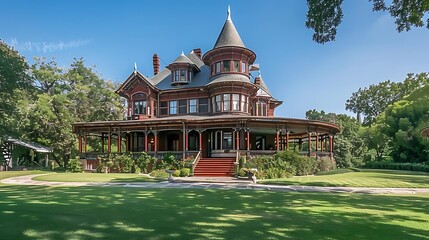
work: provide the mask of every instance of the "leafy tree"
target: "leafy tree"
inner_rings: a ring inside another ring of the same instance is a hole
[[[396,83],[389,80],[381,82],[377,84],[370,85],[369,87],[362,89],[361,88],[356,92],[354,92],[350,98],[346,102],[346,110],[350,110],[357,114],[357,119],[360,120],[362,114],[364,116],[363,125],[369,125],[374,122],[377,117],[391,104],[409,94],[415,90],[421,88],[429,83],[429,78],[427,73],[421,73],[419,74],[408,74],[406,79],[402,82]]]
[[[375,160],[378,161],[382,161],[384,156],[386,156],[389,152],[390,154],[390,147],[391,139],[387,135],[382,132],[382,128],[386,126],[379,123],[377,123],[370,126],[361,128],[359,135],[361,136],[367,148],[375,151]]]
[[[392,139],[392,156],[395,161],[400,162],[420,162],[429,161],[428,143],[426,141],[420,134],[421,129],[429,125],[429,85],[415,91],[405,98],[394,103],[388,107],[378,120],[378,122],[385,124],[382,129],[383,133]]]
[[[0,41],[0,141],[7,135],[11,136],[18,135],[15,126],[13,125],[16,112],[16,105],[17,101],[20,97],[19,91],[32,88],[31,80],[28,74],[28,70],[29,66],[23,57],[19,55],[19,53],[8,46],[4,42]]]
[[[318,43],[324,43],[335,40],[337,31],[337,27],[341,24],[343,16],[342,7],[343,0],[307,0],[308,9],[307,16],[306,27],[314,30],[313,40]],[[370,0],[373,4],[373,11],[387,11],[395,20],[398,32],[408,31],[413,27],[421,27],[425,25],[425,17],[427,22],[426,26],[429,30],[429,19],[427,18],[429,11],[429,0],[395,0],[391,1],[390,5],[386,5],[386,0]]]

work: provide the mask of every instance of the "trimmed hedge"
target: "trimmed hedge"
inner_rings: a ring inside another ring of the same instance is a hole
[[[401,170],[416,171],[429,172],[429,164],[427,163],[406,163],[386,162],[369,162],[364,165],[363,168],[374,169],[382,169]]]

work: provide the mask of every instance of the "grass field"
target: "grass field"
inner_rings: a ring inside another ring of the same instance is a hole
[[[3,179],[13,177],[28,175],[36,174],[53,173],[48,171],[35,170],[31,170],[29,171],[6,171],[0,172],[0,180]]]
[[[160,181],[143,175],[135,174],[113,173],[106,174],[102,173],[57,173],[55,174],[46,175],[33,178],[33,180],[45,181],[60,182],[139,182]]]
[[[429,195],[377,195],[279,192],[244,190],[166,189],[149,189],[106,187],[70,187],[22,186],[0,185],[0,226],[2,239],[331,239],[429,239]]]
[[[277,179],[263,180],[257,182],[259,183],[268,184],[291,185],[323,186],[359,187],[369,187],[392,188],[429,188],[429,174],[425,173],[407,171],[385,170],[364,170],[361,172],[353,172],[330,175],[312,176],[307,176]]]

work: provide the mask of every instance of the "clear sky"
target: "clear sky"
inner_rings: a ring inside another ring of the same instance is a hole
[[[33,56],[54,56],[60,65],[66,67],[76,58],[83,57],[88,65],[94,65],[97,72],[101,73],[102,77],[119,83],[125,80],[133,70],[135,61],[141,74],[153,76],[152,55],[157,52],[160,57],[162,68],[172,61],[183,51],[188,54],[193,48],[201,48],[204,53],[212,48],[226,19],[227,6],[231,5],[232,19],[245,45],[257,54],[256,63],[260,63],[262,76],[275,98],[285,101],[276,111],[277,116],[303,118],[308,109],[324,110],[328,112],[345,113],[345,101],[358,89],[384,80],[401,81],[405,78],[407,73],[429,72],[429,30],[421,28],[401,33],[396,32],[394,21],[387,13],[373,13],[371,3],[360,0],[345,1],[343,24],[339,27],[336,41],[322,45],[312,41],[312,31],[305,27],[307,6],[305,1],[256,1],[223,0],[211,1],[168,1],[164,0],[152,1],[84,1],[80,0],[68,1],[36,1],[2,0],[0,6],[0,39],[13,46],[30,61]]]

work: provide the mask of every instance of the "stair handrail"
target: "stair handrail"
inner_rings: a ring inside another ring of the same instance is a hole
[[[201,151],[199,151],[196,156],[193,162],[191,163],[192,167],[192,176],[194,173],[195,169],[197,165],[200,160],[201,156]]]

